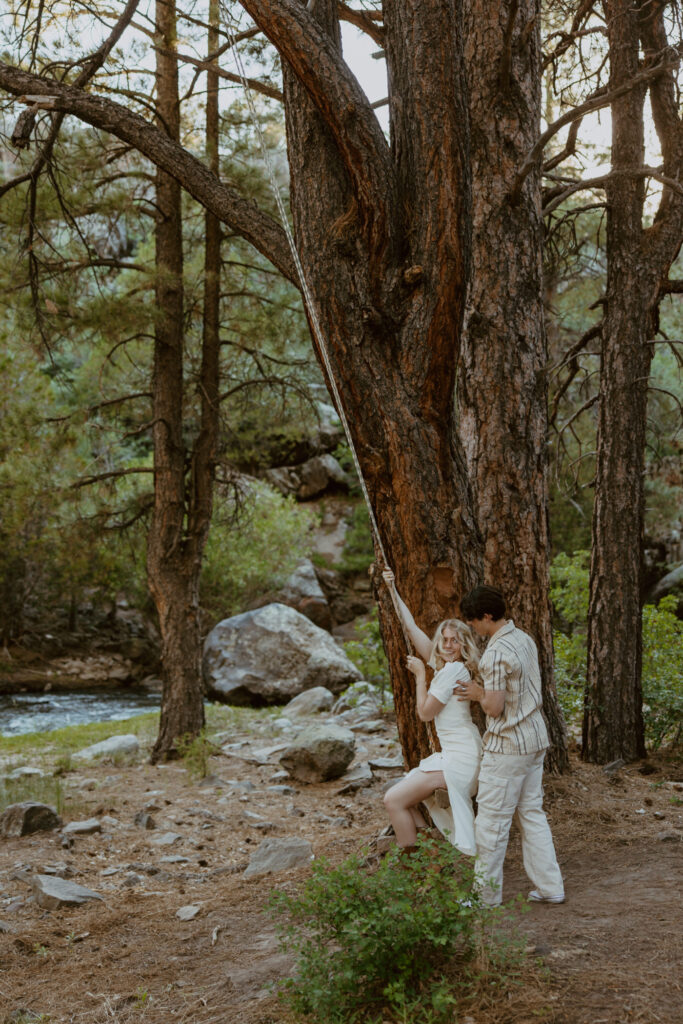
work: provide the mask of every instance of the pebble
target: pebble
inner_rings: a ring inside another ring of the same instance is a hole
[[[175,916],[182,921],[188,921],[192,920],[200,913],[201,907],[200,905],[187,905],[182,907],[177,911]]]
[[[170,831],[168,831],[156,838],[150,840],[151,843],[157,846],[167,846],[172,845],[183,839],[183,835]]]
[[[101,831],[101,821],[97,818],[93,818],[81,821],[74,821],[67,824],[62,830],[62,836],[85,835],[93,834]]]

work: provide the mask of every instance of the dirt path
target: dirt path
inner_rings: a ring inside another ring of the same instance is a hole
[[[337,862],[369,841],[383,827],[382,780],[353,796],[338,796],[339,783],[294,787],[291,793],[269,790],[278,766],[276,756],[262,766],[236,756],[212,759],[213,780],[199,786],[180,766],[89,767],[67,777],[73,795],[66,818],[102,816],[103,832],[77,839],[71,851],[63,848],[58,833],[0,841],[0,929],[0,995],[0,1024],[17,1019],[17,1010],[30,1010],[52,1024],[172,1024],[281,1024],[288,1019],[267,987],[291,968],[289,958],[280,951],[264,904],[272,886],[296,886],[307,875],[307,867],[270,878],[244,879],[243,867],[265,835],[307,837],[316,853]],[[680,968],[682,949],[683,785],[675,767],[661,763],[647,777],[631,766],[609,778],[601,769],[574,763],[572,775],[547,781],[546,798],[569,900],[562,906],[534,906],[525,914],[514,911],[533,961],[541,961],[545,970],[530,969],[528,984],[491,1004],[467,1008],[470,1024],[679,1024],[683,1019]],[[56,867],[104,896],[104,902],[47,913],[30,900],[30,873]],[[513,836],[506,870],[505,897],[528,892],[517,841]],[[392,753],[390,732],[360,739],[367,753]],[[134,825],[135,814],[148,807],[158,827],[149,833]],[[175,912],[188,903],[201,907],[194,921],[179,922]],[[167,849],[153,843],[167,829],[181,836]],[[263,738],[244,735],[244,740],[263,745]]]

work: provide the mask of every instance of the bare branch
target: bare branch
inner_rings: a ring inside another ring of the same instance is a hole
[[[602,189],[611,181],[620,177],[635,178],[651,178],[664,184],[680,195],[683,195],[683,183],[666,176],[657,168],[643,167],[639,168],[614,170],[600,177],[577,182],[567,188],[554,198],[543,211],[545,216],[551,213],[568,198],[573,194],[579,191],[589,190],[598,188]]]
[[[337,5],[338,15],[340,19],[352,24],[371,37],[376,44],[380,46],[384,46],[384,29],[374,22],[382,19],[382,12],[369,12],[354,10],[340,0]]]

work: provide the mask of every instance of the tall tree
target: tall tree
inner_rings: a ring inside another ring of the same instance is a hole
[[[683,169],[683,123],[679,113],[673,67],[662,66],[671,53],[664,20],[669,4],[663,0],[605,0],[604,10],[608,34],[611,90],[635,81],[642,69],[638,54],[642,46],[644,66],[662,70],[651,78],[649,86],[654,121],[662,151],[664,189],[652,226],[645,226],[646,180],[653,172],[645,166],[643,108],[647,87],[645,82],[612,99],[612,169],[607,184],[607,280],[602,341],[588,637],[587,692],[582,757],[600,764],[621,757],[629,761],[645,755],[641,687],[645,443],[648,383],[661,297],[668,291],[668,273],[683,241],[683,191],[679,183]]]
[[[506,593],[515,622],[530,632],[537,641],[543,681],[544,707],[551,739],[550,763],[560,771],[566,767],[565,727],[554,688],[552,630],[549,590],[550,537],[548,520],[546,339],[543,306],[541,168],[538,162],[518,189],[510,189],[529,151],[536,145],[540,134],[542,63],[540,31],[541,0],[507,0],[499,4],[470,0],[465,5],[465,50],[469,100],[473,230],[471,275],[458,378],[459,431],[474,492],[476,516],[484,537],[484,575]]]

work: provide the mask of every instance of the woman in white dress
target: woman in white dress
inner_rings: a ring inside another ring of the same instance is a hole
[[[464,854],[474,856],[476,852],[472,798],[476,793],[482,745],[479,733],[470,716],[470,702],[458,697],[460,684],[476,677],[479,656],[472,632],[466,624],[456,619],[446,620],[439,625],[432,640],[418,627],[406,605],[397,595],[402,619],[421,658],[410,656],[407,663],[416,680],[416,710],[422,722],[434,721],[442,750],[426,758],[385,794],[384,801],[400,847],[411,848],[415,845],[417,829],[427,826],[418,804],[425,803],[437,828]],[[439,807],[433,795],[437,789],[447,789],[451,810]],[[437,670],[427,691],[425,661]],[[385,570],[383,577],[389,586],[395,585],[392,570]]]

